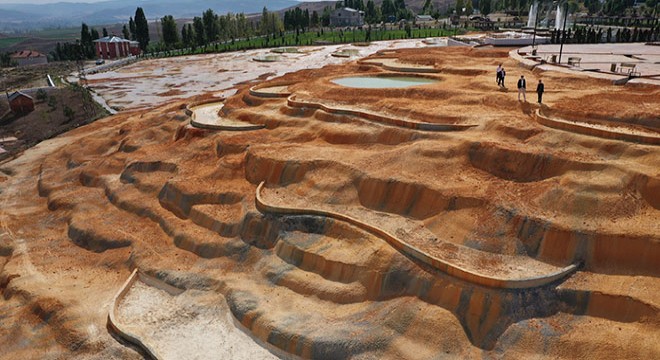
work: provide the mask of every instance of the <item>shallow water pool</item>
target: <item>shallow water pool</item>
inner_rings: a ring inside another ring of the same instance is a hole
[[[330,80],[334,83],[343,86],[353,88],[402,88],[414,86],[426,85],[438,82],[438,80],[420,77],[347,77]]]

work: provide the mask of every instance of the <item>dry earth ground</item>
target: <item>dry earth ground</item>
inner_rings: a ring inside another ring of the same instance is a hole
[[[329,79],[342,75],[384,75],[381,67],[352,63],[296,72],[268,81],[267,85],[286,83],[299,99],[421,122],[477,125],[464,131],[441,132],[423,131],[382,124],[377,120],[289,105],[286,100],[253,97],[245,84],[223,106],[222,117],[266,125],[265,129],[247,132],[215,132],[189,128],[184,105],[214,97],[210,94],[173,102],[150,110],[121,113],[44,142],[0,168],[0,282],[3,296],[0,306],[0,358],[139,358],[138,354],[113,339],[104,328],[113,295],[135,267],[180,288],[224,298],[233,317],[254,338],[281,352],[308,358],[537,358],[660,358],[660,221],[660,147],[572,133],[542,126],[533,119],[537,104],[518,102],[514,92],[497,90],[492,70],[502,61],[508,69],[509,88],[521,73],[534,85],[537,78],[545,79],[547,107],[556,115],[619,118],[631,125],[659,131],[660,88],[649,86],[614,86],[609,82],[576,75],[527,71],[508,58],[506,51],[440,48],[401,50],[377,56],[397,57],[403,63],[431,64],[441,70],[435,84],[404,89],[356,90],[335,86]],[[265,181],[264,200],[276,205],[350,213],[376,228],[385,229],[431,253],[488,276],[526,276],[550,267],[580,264],[580,271],[548,285],[526,289],[508,289],[478,285],[449,275],[404,254],[364,228],[323,216],[295,216],[261,212],[255,208],[255,191]]]

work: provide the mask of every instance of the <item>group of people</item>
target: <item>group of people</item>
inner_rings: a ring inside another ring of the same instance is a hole
[[[525,102],[526,102],[526,80],[522,74],[517,83],[518,93],[518,99],[520,102],[521,93]],[[502,64],[499,64],[496,73],[497,84],[501,87],[505,87],[504,83],[506,72]],[[540,78],[536,90],[538,97],[538,103],[541,104],[544,91],[544,84]]]

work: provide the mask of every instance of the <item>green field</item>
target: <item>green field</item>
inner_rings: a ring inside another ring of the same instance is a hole
[[[61,42],[74,40],[80,37],[80,27],[76,27],[72,28],[51,29],[31,32],[29,35],[32,37],[46,39],[51,39],[61,41]],[[100,29],[98,29],[100,33]]]
[[[27,37],[10,37],[6,38],[0,38],[0,50],[6,49],[27,39]]]

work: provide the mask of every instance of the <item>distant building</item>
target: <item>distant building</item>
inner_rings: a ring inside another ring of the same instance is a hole
[[[39,52],[30,50],[24,50],[15,53],[10,56],[11,60],[16,62],[20,66],[25,66],[43,64],[48,63],[47,56]]]
[[[18,91],[8,96],[8,100],[11,111],[17,114],[21,114],[28,113],[34,110],[34,101],[32,97],[21,92]]]
[[[364,25],[364,12],[354,9],[345,7],[345,8],[338,9],[331,13],[330,18],[330,25],[335,27],[352,26],[360,26]]]
[[[100,59],[113,59],[125,57],[132,55],[139,55],[140,53],[139,43],[135,41],[132,41],[112,35],[95,40],[94,40],[97,57]]]
[[[430,22],[434,21],[434,18],[430,15],[416,15],[415,20],[417,22]]]

